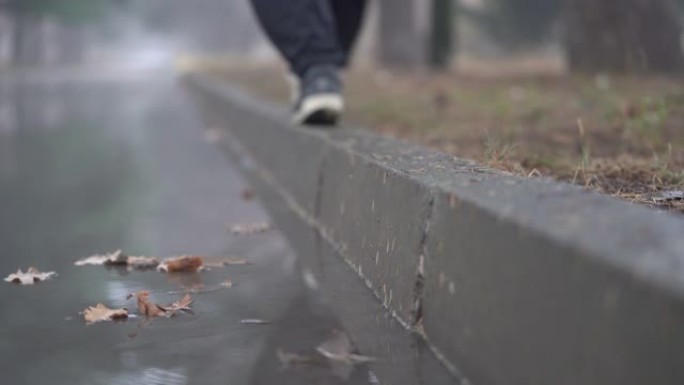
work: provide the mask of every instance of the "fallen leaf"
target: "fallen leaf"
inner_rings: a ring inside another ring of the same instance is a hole
[[[325,341],[316,348],[316,352],[327,359],[331,371],[340,378],[347,379],[350,377],[356,365],[376,361],[373,357],[364,356],[353,353],[354,349],[350,339],[345,333],[338,330],[333,330],[331,337]]]
[[[136,295],[139,312],[146,317],[152,317],[165,316],[170,317],[175,315],[179,311],[183,311],[189,313],[193,312],[190,306],[192,304],[193,300],[190,294],[186,294],[182,299],[169,305],[161,306],[163,305],[154,304],[149,297],[149,292],[145,291],[142,291],[135,294]]]
[[[7,282],[15,283],[23,285],[31,285],[35,283],[47,280],[57,275],[55,272],[41,272],[37,269],[33,267],[29,267],[25,274],[20,268],[15,274],[11,274],[3,280]]]
[[[127,265],[127,256],[120,250],[116,251],[111,253],[103,254],[97,254],[83,259],[75,262],[75,265],[79,266],[90,265]]]
[[[149,298],[149,292],[145,291],[141,291],[136,294],[137,303],[140,314],[146,317],[156,317],[164,314],[164,309],[157,305],[151,302]]]
[[[93,265],[120,266],[129,266],[140,269],[153,268],[159,264],[159,260],[153,257],[133,256],[129,256],[125,254],[120,250],[118,250],[112,253],[91,256],[75,262],[76,266]]]
[[[161,262],[157,268],[157,270],[171,273],[180,272],[196,272],[202,267],[203,263],[203,258],[199,256],[182,256],[180,257],[170,258],[165,260]]]
[[[353,353],[354,348],[349,338],[345,333],[338,330],[333,330],[331,337],[318,346],[316,349],[318,353],[332,361],[337,361],[352,365],[355,364],[375,361],[376,359],[372,357],[364,356]]]
[[[235,235],[247,236],[252,235],[260,234],[268,231],[272,229],[272,225],[267,222],[258,222],[260,223],[246,224],[236,224],[228,226],[229,232]]]
[[[126,320],[129,316],[128,310],[124,308],[120,309],[111,309],[100,303],[99,303],[94,307],[88,307],[81,313],[85,319],[86,323],[90,324],[103,321],[118,320]]]
[[[171,316],[175,315],[175,313],[179,311],[183,311],[189,313],[194,313],[190,307],[193,302],[192,296],[189,294],[185,294],[181,300],[175,302],[170,305],[166,306],[158,306],[166,312],[165,316]]]
[[[341,331],[333,330],[332,336],[317,347],[315,354],[303,355],[285,352],[278,348],[276,353],[283,366],[288,367],[299,367],[313,365],[321,366],[326,365],[332,373],[341,378],[348,379],[351,375],[356,365],[369,362],[375,361],[375,358],[360,355],[353,353],[354,349],[349,337]]]

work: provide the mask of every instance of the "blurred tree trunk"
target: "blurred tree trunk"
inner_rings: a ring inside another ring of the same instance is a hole
[[[12,38],[11,50],[12,64],[16,66],[20,66],[24,64],[27,55],[25,51],[25,42],[28,28],[26,18],[24,15],[16,14],[14,20],[14,32]]]
[[[432,27],[431,32],[430,63],[435,69],[443,69],[448,67],[450,62],[453,50],[454,32],[453,26],[455,17],[454,10],[454,0],[433,0],[431,22]]]
[[[426,21],[421,19],[419,12],[415,9],[420,6],[419,1],[413,0],[380,0],[379,33],[379,39],[380,59],[381,63],[389,67],[412,68],[421,67],[427,65],[425,47],[429,42],[422,26]]]
[[[569,66],[572,71],[593,72],[600,71],[637,73],[654,72],[670,73],[681,71],[684,67],[684,60],[681,43],[681,20],[676,0],[567,0],[566,18],[567,34],[566,49]]]
[[[0,6],[0,67],[6,66],[12,63],[12,50],[14,31],[14,21],[12,15]]]
[[[452,0],[379,0],[380,7],[379,24],[379,48],[380,62],[388,67],[408,69],[415,69],[428,67],[441,68],[447,65],[451,56],[451,46],[453,29],[452,25],[454,18]]]
[[[15,17],[15,27],[13,39],[13,46],[12,50],[13,64],[18,67],[32,66],[40,63],[40,18],[24,14],[18,13]]]

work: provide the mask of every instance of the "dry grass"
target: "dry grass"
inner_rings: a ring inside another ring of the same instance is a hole
[[[652,195],[660,191],[684,189],[684,83],[681,78],[590,77],[559,77],[477,78],[452,75],[403,74],[375,71],[360,71],[347,74],[348,122],[386,134],[410,140],[462,158],[470,158],[496,168],[530,177],[549,176],[634,201],[684,212],[684,203],[680,201],[655,202]],[[287,101],[289,92],[280,70],[266,67],[219,70],[218,75],[259,95],[280,101]]]

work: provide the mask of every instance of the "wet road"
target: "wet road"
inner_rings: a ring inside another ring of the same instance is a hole
[[[109,79],[96,82],[65,81],[0,84],[0,275],[31,266],[58,272],[58,278],[26,288],[0,281],[0,371],[5,384],[333,384],[374,382],[368,366],[357,366],[348,374],[325,367],[283,368],[276,355],[276,349],[307,354],[341,325],[332,312],[312,300],[297,271],[295,254],[278,231],[245,238],[228,234],[225,223],[248,223],[270,220],[258,202],[243,200],[242,193],[248,186],[221,150],[207,142],[191,105],[171,80]],[[139,328],[139,320],[86,326],[78,312],[101,301],[111,307],[136,308],[134,301],[126,301],[126,294],[147,289],[159,303],[175,301],[186,288],[202,284],[210,287],[230,278],[234,287],[195,295],[194,316],[184,315],[171,319],[158,319]],[[118,249],[134,255],[172,256],[186,254],[242,257],[252,262],[245,266],[230,266],[191,276],[74,266],[75,259]],[[243,319],[271,320],[269,325],[242,324]]]
[[[318,234],[299,220],[271,189],[254,178],[251,188],[236,170],[249,164],[248,159],[230,156],[203,129],[194,104],[171,77],[154,79],[146,74],[60,77],[45,75],[20,80],[0,77],[0,273],[1,277],[30,266],[59,273],[55,279],[32,286],[19,286],[0,281],[0,370],[3,384],[55,385],[92,384],[284,384],[338,384],[437,385],[458,383],[421,339],[399,324]],[[170,256],[187,254],[248,259],[249,265],[218,268],[199,274],[170,274],[75,266],[76,259],[118,249],[133,255]],[[108,322],[86,326],[78,312],[97,303],[136,309],[134,301],[125,299],[129,293],[147,289],[158,304],[176,301],[185,291],[202,286],[206,289],[194,294],[194,314],[144,323],[141,317],[121,323]],[[355,351],[378,359],[370,364],[351,365],[330,361],[315,353],[315,348],[341,333],[354,341]],[[278,230],[248,237],[229,234],[226,224],[254,223],[273,220]],[[317,284],[304,284],[298,262],[317,260]],[[243,191],[253,188],[261,200],[244,200]],[[299,354],[285,366],[277,352]],[[212,290],[228,279],[234,286]],[[269,324],[249,324],[242,320],[266,320]]]

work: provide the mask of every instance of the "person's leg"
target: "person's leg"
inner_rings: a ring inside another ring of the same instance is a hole
[[[345,62],[345,54],[338,39],[337,27],[331,5],[329,0],[252,0],[252,4],[258,18],[268,36],[290,65],[292,70],[297,76],[302,77],[310,67],[318,65],[331,65],[341,67]]]
[[[336,123],[344,107],[342,95],[342,83],[338,73],[340,68],[346,65],[361,23],[365,2],[360,0],[252,0],[252,4],[261,23],[269,37],[289,63],[294,74],[298,91],[292,120],[297,123],[330,125]]]
[[[338,40],[344,55],[343,66],[347,66],[351,60],[352,52],[355,43],[360,31],[367,3],[367,0],[330,0],[336,25]]]

